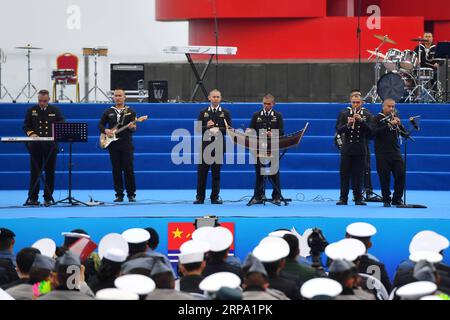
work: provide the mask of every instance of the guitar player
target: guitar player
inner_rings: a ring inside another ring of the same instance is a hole
[[[114,202],[123,202],[124,196],[124,180],[125,182],[125,188],[129,202],[136,202],[136,188],[134,170],[134,148],[132,136],[136,129],[136,125],[134,121],[136,118],[136,112],[131,108],[125,105],[126,96],[123,89],[115,89],[113,95],[115,105],[105,110],[101,118],[98,126],[101,133],[105,134],[109,137],[114,137],[114,129],[119,129],[125,125],[129,128],[117,134],[118,140],[113,142],[108,146],[112,167],[115,195],[116,197]]]

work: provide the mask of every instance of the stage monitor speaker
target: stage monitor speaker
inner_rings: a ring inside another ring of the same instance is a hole
[[[111,77],[110,86],[112,91],[117,88],[121,88],[125,90],[138,90],[138,82],[144,83],[145,75],[144,68],[144,64],[111,64]]]
[[[148,91],[149,97],[148,101],[152,103],[158,103],[167,102],[168,100],[168,81],[164,80],[160,81],[148,81]]]

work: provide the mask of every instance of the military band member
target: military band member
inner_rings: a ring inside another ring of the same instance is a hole
[[[30,180],[28,198],[24,205],[29,206],[39,205],[38,197],[40,187],[38,181],[40,177],[40,172],[45,171],[44,198],[44,205],[48,206],[55,203],[53,197],[55,178],[55,171],[57,155],[57,146],[55,142],[29,142],[28,147],[30,155]],[[57,122],[63,122],[64,118],[59,108],[49,104],[50,99],[48,91],[43,89],[38,92],[38,104],[29,108],[27,111],[24,122],[24,130],[28,137],[53,137],[52,125]]]
[[[433,43],[433,34],[429,32],[425,32],[423,36],[423,38],[427,40],[423,43],[420,43],[419,45],[415,47],[414,51],[419,55],[419,47],[420,49],[420,67],[425,68],[430,68],[437,69],[438,65],[439,64],[435,62],[434,58],[436,50],[436,46]]]
[[[377,167],[384,205],[384,207],[391,207],[390,177],[392,172],[394,179],[394,191],[392,199],[392,205],[399,205],[403,204],[402,198],[404,189],[404,162],[401,153],[399,143],[400,135],[404,136],[406,130],[401,123],[401,121],[395,113],[395,101],[392,99],[386,99],[383,103],[382,111],[375,118],[374,136],[375,142],[375,151]]]
[[[367,146],[367,140],[371,133],[370,123],[371,113],[363,107],[363,101],[360,94],[354,93],[351,97],[351,107],[339,114],[336,125],[336,130],[337,134],[341,135],[342,143],[340,165],[340,178],[341,182],[340,195],[340,200],[335,204],[340,205],[347,205],[350,180],[352,186],[355,203],[357,205],[366,205],[362,198],[362,181],[364,174],[366,164]]]
[[[210,197],[212,204],[223,204],[219,197],[220,189],[220,174],[223,161],[223,156],[225,152],[225,146],[226,124],[232,126],[230,112],[220,105],[222,99],[221,92],[215,88],[209,94],[208,98],[210,102],[210,106],[201,110],[197,120],[201,123],[202,140],[201,153],[201,157],[197,172],[197,192],[194,204],[203,204],[205,199],[206,187],[208,173],[210,168],[212,172],[212,191]],[[216,149],[205,153],[205,149],[215,141],[219,142]],[[221,152],[221,154],[216,154],[216,151]]]
[[[123,202],[124,194],[124,179],[125,181],[125,187],[129,202],[136,202],[136,188],[134,170],[134,147],[132,138],[133,134],[136,130],[136,125],[134,121],[136,118],[136,112],[131,108],[125,105],[125,101],[126,97],[123,89],[115,89],[113,96],[115,105],[105,110],[101,118],[98,126],[101,133],[105,133],[109,137],[114,137],[114,128],[118,125],[117,129],[127,126],[129,127],[116,135],[119,140],[113,142],[108,146],[111,162],[115,193],[116,198],[113,202]]]
[[[282,136],[284,133],[284,122],[281,113],[273,109],[275,102],[274,95],[268,94],[263,99],[263,109],[254,113],[249,128],[251,130],[255,130],[255,134],[261,139],[264,134],[267,138],[272,137],[272,130],[278,130],[278,136]],[[264,176],[262,173],[262,166],[261,159],[258,155],[256,158],[255,171],[256,179],[253,199],[248,205],[263,203],[263,199],[265,196]],[[281,205],[281,192],[279,168],[275,168],[276,172],[268,176],[273,186],[272,198],[272,202],[277,205]],[[275,156],[280,157],[277,153]]]

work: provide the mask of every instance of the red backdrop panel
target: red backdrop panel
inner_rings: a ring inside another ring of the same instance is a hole
[[[420,0],[381,0],[381,12],[382,16],[423,16],[425,20],[450,20],[450,0],[426,0],[428,1]]]
[[[268,21],[256,19],[219,20],[219,46],[238,46],[238,52],[237,56],[221,56],[226,59],[355,59],[358,55],[356,36],[357,18],[337,17],[327,17],[323,18],[301,19],[272,19]],[[362,54],[364,58],[369,57],[365,50],[375,48],[380,42],[372,36],[375,34],[387,34],[393,39],[397,41],[397,45],[383,45],[383,50],[393,47],[403,50],[413,48],[416,44],[408,40],[423,34],[423,17],[390,17],[381,19],[381,30],[369,30],[366,26],[366,18],[361,19],[362,33],[361,41]],[[215,45],[213,20],[194,20],[189,22],[189,45]]]
[[[450,21],[447,21],[443,22],[435,22],[434,25],[434,42],[436,43],[440,41],[450,41]]]
[[[214,7],[219,18],[245,18],[300,17],[322,17],[326,15],[326,0],[229,0],[156,0],[156,19],[161,21],[174,20],[184,20],[214,18]]]

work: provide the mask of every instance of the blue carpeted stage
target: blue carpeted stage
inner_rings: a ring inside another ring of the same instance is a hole
[[[252,165],[227,164],[223,167],[221,196],[226,202],[221,206],[206,205],[192,206],[196,177],[195,164],[176,165],[171,162],[171,150],[179,142],[171,140],[172,131],[181,127],[193,133],[193,123],[202,104],[131,104],[139,115],[148,114],[151,120],[141,124],[135,137],[136,152],[135,163],[138,191],[138,204],[113,205],[111,168],[107,152],[100,149],[97,143],[97,121],[107,104],[65,104],[60,106],[68,122],[89,122],[89,143],[74,145],[74,197],[87,202],[90,197],[106,203],[98,207],[75,207],[25,208],[20,205],[25,201],[29,175],[29,159],[23,144],[1,144],[0,195],[0,225],[16,231],[18,248],[29,245],[39,238],[49,237],[62,242],[60,232],[76,228],[85,228],[97,242],[107,232],[121,232],[130,227],[155,227],[161,235],[160,252],[166,252],[168,236],[167,223],[172,222],[189,222],[202,215],[218,215],[222,221],[235,222],[236,253],[241,259],[256,245],[258,240],[274,229],[295,227],[301,232],[310,227],[321,227],[330,242],[342,239],[346,224],[357,221],[366,221],[375,225],[378,230],[371,252],[385,262],[391,275],[399,262],[407,257],[409,241],[416,232],[426,229],[435,230],[450,239],[450,105],[402,105],[398,107],[402,119],[421,114],[421,130],[414,133],[417,142],[409,142],[408,175],[408,202],[428,205],[428,209],[408,209],[382,208],[380,204],[370,204],[366,207],[337,207],[334,203],[338,196],[338,169],[339,155],[333,143],[334,126],[337,113],[347,105],[341,104],[317,103],[276,105],[285,117],[287,133],[301,129],[307,121],[311,125],[299,147],[287,153],[281,164],[281,179],[285,196],[294,200],[288,207],[277,207],[272,205],[247,207],[245,205],[252,193],[254,178]],[[23,136],[21,127],[27,104],[0,104],[0,136]],[[247,126],[252,113],[260,108],[259,104],[234,103],[225,105],[231,110],[234,127]],[[60,144],[62,150],[58,159],[56,200],[66,197],[68,156],[66,144]],[[374,187],[378,190],[378,178],[373,170]],[[369,109],[375,113],[380,109],[379,105],[370,105]],[[196,152],[192,143],[192,153]]]

